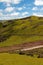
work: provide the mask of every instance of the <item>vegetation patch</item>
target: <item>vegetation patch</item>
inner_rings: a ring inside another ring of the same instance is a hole
[[[11,54],[5,53],[1,53],[0,56],[0,65],[32,65],[30,64],[35,65],[43,65],[43,59],[41,58],[34,58],[29,56],[16,54]]]

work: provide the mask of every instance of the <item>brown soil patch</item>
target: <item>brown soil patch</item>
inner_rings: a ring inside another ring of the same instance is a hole
[[[20,44],[17,44],[12,46],[0,47],[0,53],[3,52],[1,53],[6,52],[14,50],[15,51],[16,50],[25,49],[23,48],[28,48],[36,46],[43,45],[43,41],[39,41],[35,42],[32,42]]]

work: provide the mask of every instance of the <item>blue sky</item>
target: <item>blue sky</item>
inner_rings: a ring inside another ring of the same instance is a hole
[[[43,17],[43,0],[0,0],[0,20],[3,20],[14,19],[27,17],[32,15],[37,16],[41,17],[39,16]]]

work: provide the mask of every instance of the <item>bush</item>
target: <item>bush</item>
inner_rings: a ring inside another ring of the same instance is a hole
[[[19,53],[20,55],[24,55],[25,53],[24,54],[21,50]]]
[[[41,54],[37,56],[39,57],[37,58],[43,58],[43,55]]]

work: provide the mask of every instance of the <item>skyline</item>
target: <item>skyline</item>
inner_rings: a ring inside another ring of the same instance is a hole
[[[27,0],[29,1],[25,0],[0,0],[0,20],[2,20],[15,19],[22,18],[34,15],[35,16],[43,17],[43,0]]]

